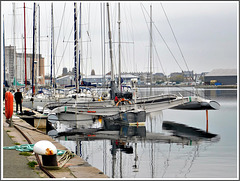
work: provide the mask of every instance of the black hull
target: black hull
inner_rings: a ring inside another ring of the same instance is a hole
[[[204,102],[200,102],[194,101],[193,102],[189,102],[184,104],[173,107],[171,109],[187,110],[218,110],[220,108],[220,104],[215,101]]]
[[[174,136],[175,136],[187,138],[193,140],[199,140],[206,139],[204,140],[212,139],[218,136],[218,135],[206,132],[202,130],[196,128],[190,127],[186,125],[173,122],[168,121],[164,121],[162,127],[165,130],[171,131]]]

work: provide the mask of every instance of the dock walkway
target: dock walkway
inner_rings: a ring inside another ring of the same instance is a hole
[[[23,137],[17,129],[19,129],[28,137],[30,141],[34,144],[39,141],[43,140],[47,140],[54,144],[58,150],[66,150],[68,149],[41,131],[35,128],[17,116],[13,115],[12,119],[14,127],[10,127],[6,120],[5,115],[3,115],[3,123],[2,121],[3,129],[3,138],[4,142],[2,146],[12,146],[18,144],[22,145],[23,144],[28,144],[27,140]],[[26,164],[30,161],[36,161],[36,157],[34,155],[30,156],[25,156],[19,155],[19,151],[13,150],[4,150],[3,153],[3,178],[49,178],[40,170],[39,166],[36,166],[35,169],[32,169]],[[47,169],[55,178],[109,178],[103,172],[96,168],[92,166],[77,155],[76,155],[68,161],[61,169],[55,170]],[[42,158],[40,155],[40,159],[42,163]],[[57,159],[61,158],[57,155]]]

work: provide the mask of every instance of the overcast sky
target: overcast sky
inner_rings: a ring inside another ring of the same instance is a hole
[[[150,48],[150,35],[149,31],[150,13],[150,4],[152,4],[153,35],[153,73],[162,72],[168,75],[172,72],[179,72],[188,70],[192,70],[196,73],[207,72],[217,68],[234,68],[238,67],[238,20],[239,14],[237,1],[215,1],[211,2],[197,1],[176,2],[172,1],[154,1],[151,3],[144,1],[133,1],[135,2],[123,1],[120,7],[121,11],[121,52],[122,72],[149,72]],[[101,23],[102,12],[107,10],[106,6],[106,2],[97,1],[93,2],[82,1],[82,21],[81,25],[82,35],[82,62],[83,73],[89,75],[93,68],[98,76],[103,73],[102,64],[103,56],[101,42],[103,29]],[[73,2],[53,1],[54,15],[54,29],[56,57],[56,74],[61,75],[63,66],[69,69],[73,69],[74,63],[73,42],[74,38],[73,31]],[[51,34],[51,3],[44,1],[36,1],[40,6],[40,27],[41,40],[40,48],[42,56],[45,58],[45,71],[48,75],[50,70]],[[1,1],[1,30],[3,29],[3,14],[5,25],[5,46],[13,45],[13,3],[10,1]],[[114,73],[118,72],[118,2],[110,1],[110,17],[113,45]],[[15,1],[16,13],[15,19],[16,35],[16,44],[18,53],[22,53],[23,43],[22,38],[24,31],[23,1]],[[27,52],[32,54],[33,36],[33,1],[26,1]],[[107,28],[107,21],[105,21],[106,31],[105,39],[106,73],[110,71],[110,64]],[[77,3],[79,13],[80,2]],[[182,55],[179,50],[178,44],[182,52]],[[39,51],[37,41],[37,53]],[[171,26],[168,25],[167,17]]]

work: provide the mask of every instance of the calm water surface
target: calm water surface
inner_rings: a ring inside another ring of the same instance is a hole
[[[220,110],[208,110],[208,132],[218,135],[211,140],[201,139],[196,140],[192,135],[187,135],[182,142],[169,142],[168,137],[171,133],[163,128],[163,124],[167,121],[180,124],[187,127],[196,128],[204,132],[206,131],[206,111],[202,110],[196,111],[188,110],[176,110],[170,109],[147,115],[145,126],[122,128],[121,127],[120,133],[127,129],[129,134],[134,135],[122,140],[121,144],[117,141],[116,135],[105,135],[107,139],[94,139],[87,137],[74,136],[70,137],[60,137],[55,139],[72,151],[79,155],[91,165],[98,168],[111,178],[238,178],[238,133],[237,90],[233,89],[198,89],[199,95],[208,97],[219,102],[221,106]],[[87,124],[93,128],[100,128],[103,123],[98,121],[78,122],[67,123],[57,122],[57,131],[65,131],[70,128],[75,126],[85,128]],[[152,94],[173,93],[179,92],[184,96],[191,96],[193,89],[187,88],[184,90],[176,88],[154,88]],[[146,135],[151,134],[165,135],[165,141],[160,137],[150,140]],[[138,96],[144,96],[149,95],[149,89],[139,89]],[[124,149],[119,145],[124,145]]]

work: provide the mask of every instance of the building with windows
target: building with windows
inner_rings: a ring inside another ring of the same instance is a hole
[[[5,49],[5,70],[6,80],[11,86],[11,82],[12,83],[14,79],[15,69],[14,64],[15,66],[14,57],[14,53],[16,52],[15,47],[10,45],[11,46],[6,46]]]
[[[25,57],[24,53],[18,53],[16,52],[16,48],[17,47],[9,45],[11,46],[5,46],[5,61],[6,79],[8,82],[11,86],[14,80],[15,72],[16,70],[16,79],[18,83],[23,84],[25,83]],[[37,54],[36,53],[34,68],[34,77],[35,77],[34,81],[36,81],[38,85],[44,85],[45,83],[45,70],[44,59],[41,55]],[[27,53],[26,56],[26,75],[27,81],[32,82],[32,62],[33,57],[32,54]],[[14,55],[15,53],[16,60],[14,63]]]

